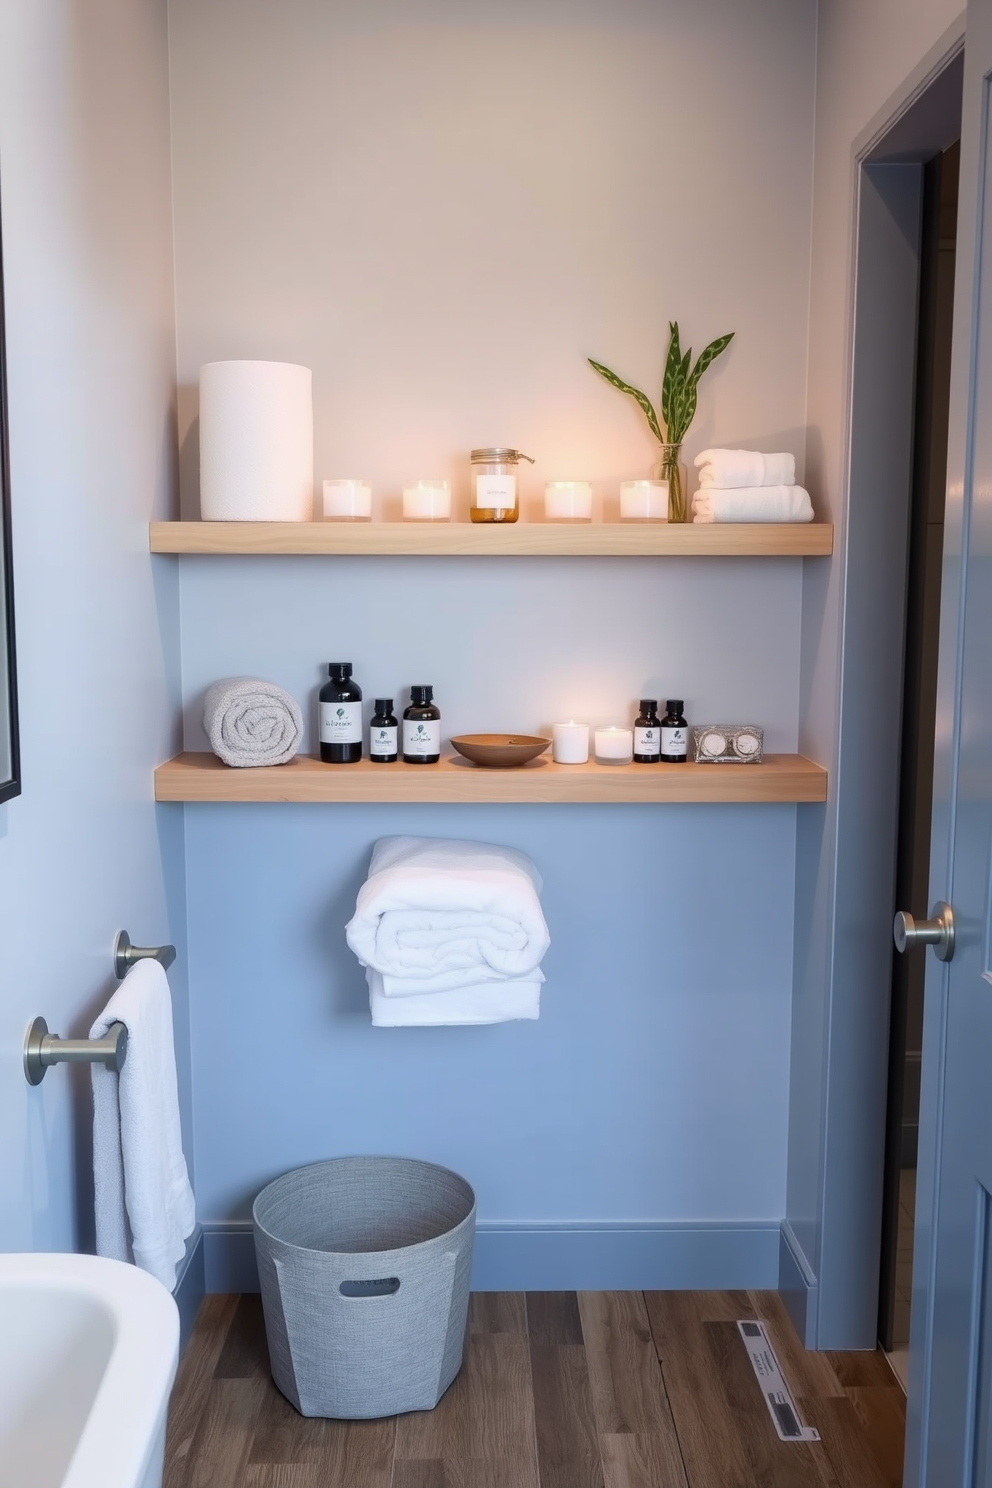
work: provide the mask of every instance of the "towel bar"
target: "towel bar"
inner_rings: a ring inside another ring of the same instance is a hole
[[[127,1048],[127,1029],[123,1023],[117,1022],[111,1025],[104,1039],[63,1039],[49,1033],[45,1019],[37,1016],[27,1028],[24,1045],[23,1064],[26,1079],[31,1086],[40,1084],[49,1066],[61,1062],[103,1063],[110,1069],[121,1071],[125,1061]]]
[[[128,970],[138,961],[144,959],[154,959],[167,969],[176,959],[176,948],[172,945],[165,945],[157,947],[141,947],[132,945],[128,933],[123,930],[118,933],[114,943],[114,971],[118,980],[123,980]]]

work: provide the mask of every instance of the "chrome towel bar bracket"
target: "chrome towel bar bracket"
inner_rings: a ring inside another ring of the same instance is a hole
[[[58,1063],[102,1063],[112,1070],[120,1071],[125,1063],[127,1044],[127,1029],[122,1022],[111,1024],[106,1037],[97,1040],[83,1039],[63,1039],[49,1033],[45,1018],[37,1017],[30,1023],[25,1037],[23,1059],[25,1077],[30,1085],[39,1085],[43,1079],[49,1066]]]
[[[129,969],[141,959],[152,959],[158,961],[166,970],[176,959],[176,948],[172,945],[165,945],[157,947],[141,947],[133,945],[127,932],[123,930],[118,933],[114,943],[114,972],[118,980],[123,980]]]
[[[23,1066],[26,1079],[30,1085],[40,1085],[49,1066],[59,1063],[102,1063],[112,1070],[121,1071],[125,1061],[127,1048],[127,1028],[122,1022],[111,1024],[106,1036],[101,1039],[63,1039],[50,1033],[45,1018],[36,1017],[26,1031],[23,1053]],[[113,964],[117,980],[123,980],[130,968],[142,959],[154,959],[167,969],[176,959],[175,946],[141,947],[132,945],[128,933],[121,930],[114,941]]]

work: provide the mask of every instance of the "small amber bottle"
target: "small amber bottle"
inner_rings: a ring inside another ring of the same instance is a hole
[[[439,762],[441,733],[440,726],[440,711],[433,702],[433,688],[429,686],[412,686],[411,691],[411,703],[403,713],[403,761],[409,764],[433,764]]]
[[[688,735],[688,725],[682,713],[684,702],[678,699],[667,699],[667,713],[661,723],[661,763],[684,763],[687,759]]]
[[[657,714],[657,699],[641,699],[639,705],[640,711],[635,721],[634,732],[633,762],[638,763],[659,763],[661,755],[661,724]]]

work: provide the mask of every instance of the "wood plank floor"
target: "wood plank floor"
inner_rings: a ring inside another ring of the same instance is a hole
[[[164,1488],[808,1488],[900,1488],[906,1411],[903,1394],[881,1353],[811,1354],[802,1349],[776,1293],[560,1293],[472,1294],[466,1366],[435,1410],[376,1421],[340,1422],[302,1418],[270,1380],[260,1301],[256,1295],[207,1297],[184,1355],[170,1409]],[[805,1424],[818,1428],[820,1443],[779,1442],[735,1325],[743,1318],[763,1319]]]

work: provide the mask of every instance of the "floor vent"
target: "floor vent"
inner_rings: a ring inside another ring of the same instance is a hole
[[[744,1320],[737,1323],[738,1327],[779,1439],[786,1442],[802,1442],[817,1441],[821,1438],[816,1430],[801,1423],[794,1400],[783,1375],[768,1337],[765,1324],[756,1320]]]

